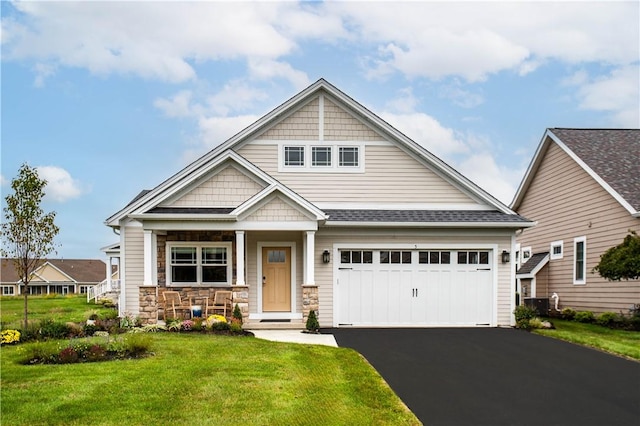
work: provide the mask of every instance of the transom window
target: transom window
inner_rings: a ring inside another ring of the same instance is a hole
[[[167,262],[167,272],[168,284],[213,285],[231,285],[232,266],[230,257],[231,243],[219,243],[215,245],[203,244],[167,244],[168,257]]]
[[[359,167],[359,152],[358,147],[339,147],[339,166],[344,167]]]
[[[380,251],[380,264],[411,264],[411,251]]]
[[[312,147],[312,166],[317,167],[328,167],[332,165],[332,151],[331,147]]]
[[[304,161],[305,154],[305,150],[303,146],[284,146],[284,162],[285,166],[304,166],[305,162]]]
[[[373,264],[373,251],[355,251],[343,250],[340,252],[341,258],[341,264]]]
[[[450,264],[451,260],[451,253],[448,251],[419,251],[419,264]]]
[[[458,264],[489,264],[489,251],[458,251]]]

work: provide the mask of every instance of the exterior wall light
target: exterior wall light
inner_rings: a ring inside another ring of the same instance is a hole
[[[504,250],[503,250],[501,255],[501,259],[502,263],[509,263],[510,259],[510,254],[508,251]]]
[[[330,254],[329,250],[324,250],[322,254],[322,261],[324,264],[328,264],[330,261]]]

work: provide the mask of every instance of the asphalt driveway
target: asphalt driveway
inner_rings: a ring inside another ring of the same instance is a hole
[[[474,425],[532,425],[579,425],[584,426],[635,425],[640,423],[640,363],[613,356],[591,349],[514,329],[483,328],[477,329],[341,329],[326,330],[334,335],[339,346],[353,348],[359,352],[371,363],[406,404],[425,425],[450,425],[455,426]]]

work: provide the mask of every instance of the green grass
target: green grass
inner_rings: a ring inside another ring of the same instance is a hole
[[[117,425],[178,424],[218,425],[242,424],[253,425],[285,425],[308,424],[337,425],[411,425],[420,423],[386,384],[374,369],[356,352],[352,349],[270,342],[254,338],[170,333],[152,334],[154,355],[146,359],[69,365],[40,365],[26,366],[17,364],[22,346],[2,347],[1,379],[2,425]]]
[[[80,322],[84,321],[94,312],[99,314],[108,312],[112,310],[100,304],[86,303],[86,295],[69,295],[65,296],[57,295],[51,295],[49,296],[29,296],[28,301],[28,317],[30,321],[39,320],[46,318],[50,318],[56,321],[67,322]],[[23,325],[24,311],[24,301],[23,296],[0,297],[0,320],[3,329],[12,328],[16,328],[21,329]]]
[[[609,329],[598,325],[556,319],[551,320],[557,329],[543,330],[534,330],[535,333],[595,348],[611,353],[638,360],[640,360],[640,332]]]

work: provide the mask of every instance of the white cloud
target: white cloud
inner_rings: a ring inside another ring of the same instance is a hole
[[[457,154],[467,152],[468,148],[462,140],[460,140],[454,131],[441,125],[437,120],[426,114],[419,112],[415,112],[399,114],[388,112],[383,112],[380,116],[385,120],[417,143],[421,145],[434,154],[443,158],[447,158]]]
[[[580,107],[584,109],[609,112],[613,115],[612,120],[618,126],[630,128],[640,128],[640,69],[638,65],[614,69],[609,75],[597,78],[582,85],[579,90],[578,95],[580,99]]]
[[[493,155],[488,152],[479,152],[466,157],[454,165],[459,172],[496,198],[507,205],[511,202],[523,174],[523,170],[507,168],[498,164]]]
[[[45,188],[45,198],[58,202],[64,202],[72,199],[77,198],[85,192],[80,182],[72,178],[68,171],[62,168],[55,166],[36,166],[39,177],[47,181],[47,184]]]
[[[10,184],[9,180],[8,180],[4,177],[5,176],[0,174],[0,186],[4,187],[5,186]]]
[[[168,99],[164,98],[157,98],[154,102],[154,106],[164,112],[166,116],[174,118],[191,116],[197,113],[192,105],[192,92],[189,90],[184,90],[177,93]]]

